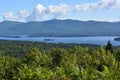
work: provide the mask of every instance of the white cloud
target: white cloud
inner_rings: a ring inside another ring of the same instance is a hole
[[[4,13],[4,17],[3,15],[4,20],[19,20],[17,21],[25,20],[25,18],[29,16],[29,12],[25,10],[23,10],[19,11],[17,14],[12,13],[14,12],[10,12]]]
[[[4,13],[4,17],[2,17],[6,20],[9,20],[16,19],[16,16],[11,12],[7,12],[9,13]]]
[[[27,17],[27,21],[40,21],[44,15],[45,9],[46,9],[43,5],[39,4],[37,4],[32,13]]]
[[[61,4],[57,6],[50,5],[52,6],[48,6],[48,8],[46,9],[49,13],[54,14],[61,14],[59,15],[64,14],[66,14],[69,8],[69,6],[65,4]]]
[[[76,11],[76,12],[91,11],[96,10],[107,9],[105,10],[109,9],[113,9],[116,8],[120,9],[120,0],[101,0],[95,3],[89,3],[78,5],[80,4],[76,5],[70,6],[66,4],[62,3],[64,4],[54,5],[50,5],[47,7],[46,7],[41,4],[37,4],[33,10],[32,12],[31,12],[24,10],[19,11],[17,14],[15,14],[11,12],[5,13],[4,15],[4,19],[7,20],[19,20],[34,21],[42,21],[51,19],[60,18],[69,13],[69,12],[72,13]]]
[[[51,5],[47,7],[42,6],[44,5],[38,4],[37,5],[33,11],[28,17],[27,20],[30,21],[41,21],[50,19],[57,18],[67,13],[68,10],[68,8],[69,10],[68,5],[64,4],[56,5],[58,6]]]
[[[107,9],[120,8],[120,0],[100,0],[99,2],[95,3],[91,3],[79,5],[75,5],[74,8],[74,10],[80,12],[85,11],[89,11],[99,9]]]
[[[17,13],[17,18],[20,19],[24,19],[29,16],[29,12],[25,10],[22,10]]]
[[[116,5],[116,1],[118,0],[101,0],[98,4],[97,2],[98,8],[106,9],[110,9],[115,7]]]
[[[120,8],[120,0],[116,0],[116,4],[115,2],[116,5],[116,8]]]
[[[91,11],[97,8],[97,4],[84,4],[82,5],[76,5],[74,6],[74,10],[79,12],[86,11]]]

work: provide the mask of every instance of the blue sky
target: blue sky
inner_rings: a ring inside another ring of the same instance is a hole
[[[41,21],[53,19],[70,19],[85,20],[83,21],[89,20],[106,21],[120,21],[120,0],[0,0],[0,21],[8,20],[15,21]]]

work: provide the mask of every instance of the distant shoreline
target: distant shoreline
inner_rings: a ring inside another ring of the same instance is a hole
[[[0,37],[6,37],[11,38],[15,38],[28,37],[100,37],[104,36],[102,37],[106,36],[110,37],[114,36],[118,37],[115,39],[120,38],[119,36],[113,35],[86,35],[74,36],[49,36],[37,35],[0,35]]]

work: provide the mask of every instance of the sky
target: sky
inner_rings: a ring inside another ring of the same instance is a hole
[[[4,20],[13,21],[20,21],[24,22],[35,21],[42,21],[54,19],[62,19],[62,20],[66,19],[81,20],[86,21],[90,20],[101,21],[108,21],[112,22],[116,21],[120,21],[120,0],[0,0],[0,21],[6,21]]]

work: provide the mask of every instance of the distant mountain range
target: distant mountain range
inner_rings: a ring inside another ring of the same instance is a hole
[[[53,20],[46,21],[40,22],[26,22],[28,23],[20,22],[8,21],[4,21],[0,23],[0,34],[1,36],[8,35],[25,35],[42,36],[120,36],[120,22],[108,22],[92,21],[86,21],[70,20],[59,20],[55,19]]]

